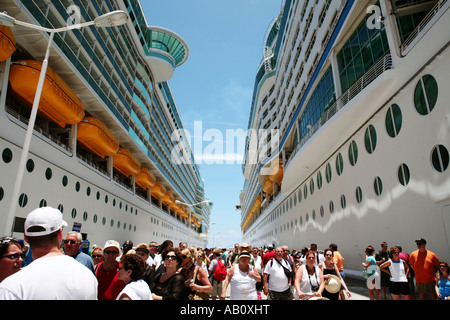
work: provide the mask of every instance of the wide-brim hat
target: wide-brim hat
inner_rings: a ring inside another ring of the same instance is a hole
[[[325,282],[325,289],[330,293],[335,293],[339,292],[341,285],[340,279],[336,276],[334,275],[330,275],[330,278],[326,279]]]
[[[240,247],[239,245],[239,251],[242,251],[243,247],[244,248],[247,250],[251,250],[252,246],[244,242]]]

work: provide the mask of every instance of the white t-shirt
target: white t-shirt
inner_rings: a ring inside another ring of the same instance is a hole
[[[0,284],[0,300],[97,300],[98,283],[94,274],[85,266],[71,257],[63,255],[49,257],[43,257],[35,260],[30,264],[18,272],[5,279]]]
[[[150,254],[146,262],[147,264],[151,266],[155,266],[155,271],[158,268],[161,263],[161,261],[162,259],[160,254],[155,254],[153,258]]]
[[[133,281],[126,285],[124,289],[120,292],[116,299],[117,300],[121,299],[120,298],[124,293],[128,295],[131,299],[132,300],[152,300],[152,295],[150,289],[148,285],[144,280],[141,279],[137,281]]]
[[[265,266],[264,273],[270,274],[268,289],[277,292],[283,292],[290,288],[290,285],[288,279],[285,274],[283,267],[279,264],[281,263],[282,263],[284,267],[292,271],[292,270],[288,262],[282,258],[280,263],[276,262],[276,258],[272,258]]]

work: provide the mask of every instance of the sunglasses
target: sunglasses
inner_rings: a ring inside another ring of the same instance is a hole
[[[75,240],[64,240],[64,244],[68,244],[73,245],[77,243],[77,241]]]
[[[8,258],[12,260],[16,260],[20,258],[22,258],[23,259],[25,255],[22,253],[16,253],[14,254],[2,256],[2,258]]]
[[[176,256],[170,255],[169,257],[169,255],[165,257],[165,260],[176,260]]]
[[[92,258],[100,258],[103,256],[101,255],[92,255]]]
[[[105,250],[104,253],[107,254],[119,254],[119,251],[115,251]]]

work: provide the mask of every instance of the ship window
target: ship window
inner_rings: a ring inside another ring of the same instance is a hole
[[[432,155],[432,165],[437,172],[442,172],[446,170],[449,164],[449,153],[446,147],[442,145],[438,145],[433,148]]]
[[[86,190],[87,197],[88,196],[90,196],[91,192],[91,188],[88,186]]]
[[[328,163],[326,167],[326,179],[329,184],[331,181],[332,176],[332,172],[331,165]]]
[[[96,199],[99,200],[100,198],[100,193],[98,190],[96,194]]]
[[[7,148],[3,150],[2,154],[2,158],[5,163],[8,163],[12,161],[13,156],[12,151],[8,148]]]
[[[98,218],[97,214],[94,214],[93,218],[93,222],[96,223],[97,223]]]
[[[402,114],[400,108],[397,104],[393,104],[388,110],[385,121],[387,133],[392,137],[396,137],[399,133],[401,128],[402,122]]]
[[[345,195],[341,195],[341,199],[340,200],[342,209],[345,209],[346,207],[346,199]]]
[[[303,223],[303,218],[301,215],[299,222],[300,222],[300,227]]]
[[[350,143],[349,150],[349,161],[352,166],[353,166],[357,163],[358,155],[358,149],[357,145],[355,141],[353,141]]]
[[[356,190],[356,192],[355,193],[357,202],[360,203],[362,202],[362,191],[361,187],[357,187]]]
[[[317,174],[317,185],[320,190],[322,186],[322,176],[320,170]]]
[[[108,203],[108,195],[105,195],[105,203]]]
[[[88,217],[88,213],[85,211],[83,214],[83,220],[86,221],[87,221]]]
[[[323,217],[324,217],[324,209],[323,205],[321,205],[320,210],[320,216]]]
[[[314,191],[314,181],[312,178],[310,181],[310,194],[313,195]]]
[[[45,176],[47,180],[50,180],[52,177],[52,170],[49,168],[48,167],[45,173]]]
[[[77,215],[77,210],[74,208],[73,207],[71,214],[72,219],[75,219]]]
[[[4,196],[4,191],[2,187],[0,187],[0,202],[3,198]]]
[[[62,181],[63,186],[66,187],[68,183],[68,177],[65,175],[64,174]]]
[[[22,193],[19,198],[19,206],[23,208],[24,207],[27,205],[28,200],[28,196],[24,193]]]
[[[42,199],[39,204],[39,206],[40,208],[48,206],[47,205],[47,201],[44,199]]]
[[[112,218],[110,221],[110,226],[113,227],[114,225],[114,221]]]
[[[307,197],[307,186],[305,183],[304,188],[304,199],[308,198]]]
[[[102,219],[102,225],[105,225],[106,223],[106,219],[104,216]]]
[[[80,183],[78,182],[76,182],[75,188],[78,193],[80,189]]]
[[[302,193],[301,189],[299,189],[298,194],[298,200],[300,204],[302,200]]]
[[[113,205],[115,208],[116,204],[116,199],[113,199]]]
[[[315,222],[316,219],[316,213],[314,209],[312,212],[312,217]]]
[[[334,205],[333,201],[330,201],[329,205],[330,213],[330,214],[334,213]]]
[[[58,210],[61,211],[62,214],[64,212],[64,208],[62,204],[59,204],[58,206]]]
[[[376,177],[374,181],[374,187],[375,193],[378,197],[379,196],[382,194],[382,182],[380,177]]]
[[[309,215],[310,214],[306,213],[306,219],[305,217],[306,223],[309,221]]]
[[[343,158],[341,154],[342,153],[339,153],[336,158],[336,170],[339,176],[340,175],[341,175],[343,171]]]
[[[403,163],[404,164],[401,164],[398,170],[398,178],[400,183],[404,186],[405,186],[409,183],[410,177],[410,173],[409,169],[407,165]]]
[[[414,93],[414,100],[415,106],[418,112],[422,115],[426,115],[432,111],[437,101],[438,92],[438,88],[437,83],[434,77],[430,75],[424,75],[417,84]]]
[[[26,164],[26,168],[29,173],[30,173],[34,170],[35,166],[34,161],[32,159],[28,159],[27,163]]]
[[[373,125],[368,125],[370,126],[366,129],[365,136],[365,146],[368,153],[371,154],[375,151],[376,146],[377,142],[377,138],[376,131]]]

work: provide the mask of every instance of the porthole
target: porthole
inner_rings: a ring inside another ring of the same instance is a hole
[[[98,218],[97,214],[94,214],[93,218],[93,222],[96,223],[97,223]]]
[[[102,219],[102,225],[105,225],[106,223],[106,219],[104,216]]]
[[[39,204],[39,206],[40,208],[48,206],[47,205],[47,201],[44,199],[42,199]]]
[[[307,186],[305,183],[304,188],[304,193],[303,191],[304,199],[308,198],[307,197]]]
[[[341,208],[344,209],[346,208],[346,199],[345,195],[341,195],[341,199],[340,200],[341,204]]]
[[[422,115],[426,115],[430,113],[433,109],[437,101],[438,93],[438,86],[436,81],[434,77],[430,75],[424,75],[417,84],[414,93],[414,103],[417,111]]]
[[[331,214],[335,213],[334,212],[334,205],[333,201],[330,201],[329,205],[330,213]]]
[[[11,162],[13,157],[13,153],[12,153],[11,149],[7,148],[5,148],[2,153],[2,158],[5,163],[9,163]]]
[[[108,202],[108,195],[105,195],[105,199],[103,200],[105,200],[105,204],[109,203]]]
[[[316,218],[316,213],[314,209],[312,212],[312,218],[315,222]]]
[[[362,191],[361,187],[357,187],[355,193],[357,202],[360,203],[362,202],[362,196],[363,198]]]
[[[85,211],[84,210],[83,216],[83,220],[86,221],[87,221],[88,217],[88,213]]]
[[[376,177],[374,181],[374,190],[376,195],[379,196],[382,194],[382,182],[380,177]]]
[[[65,174],[62,179],[62,184],[65,188],[68,184],[68,178]]]
[[[110,226],[113,227],[114,225],[114,221],[112,218],[110,221]]]
[[[298,191],[298,199],[299,205],[301,203],[302,199],[302,191],[300,188]]]
[[[386,129],[389,136],[394,138],[398,135],[401,129],[402,123],[402,114],[400,108],[397,104],[393,104],[388,110],[386,114],[385,125],[386,123]]]
[[[448,168],[449,162],[449,153],[446,147],[442,145],[438,145],[433,148],[431,157],[432,163],[433,168],[439,172],[443,172]]]
[[[76,182],[75,186],[75,190],[78,192],[80,191],[80,187],[81,187],[79,182]]]
[[[366,129],[365,136],[365,147],[368,153],[371,154],[375,151],[376,146],[377,142],[377,136],[376,131],[373,125],[368,125],[370,126]]]
[[[28,159],[26,164],[26,168],[29,173],[30,173],[34,170],[35,166],[34,161],[32,159]]]
[[[86,193],[88,197],[90,196],[91,192],[91,188],[88,186],[86,189]]]
[[[320,211],[320,215],[323,219],[324,215],[324,208],[321,204]]]
[[[358,149],[357,145],[355,141],[352,141],[349,146],[349,161],[352,166],[353,166],[357,163],[358,155]]]
[[[332,174],[331,164],[330,166],[329,162],[326,167],[326,180],[329,184],[331,182]]]
[[[61,204],[58,205],[58,209],[62,214],[64,211],[64,206]]]
[[[317,185],[319,190],[321,189],[322,185],[322,176],[320,170],[317,174]]]
[[[75,219],[77,215],[77,211],[74,207],[71,212],[71,215],[72,219]]]
[[[28,196],[24,193],[22,193],[19,197],[19,206],[23,208],[24,207],[27,205],[28,200]]]
[[[96,194],[96,199],[99,200],[100,198],[100,193],[98,190]]]
[[[338,175],[341,175],[343,171],[343,167],[344,163],[343,162],[343,158],[341,154],[342,153],[339,153],[336,158],[336,170]]]
[[[0,187],[0,202],[3,198],[4,196],[4,191],[2,187]]]
[[[403,163],[404,164],[401,164],[398,170],[398,178],[401,185],[405,186],[409,183],[410,177],[410,173],[409,169],[407,165]]]
[[[314,193],[314,181],[312,178],[310,181],[310,194],[313,195]]]
[[[49,180],[52,178],[52,172],[51,168],[47,168],[45,174],[46,179]]]

